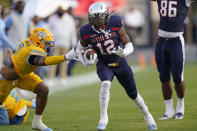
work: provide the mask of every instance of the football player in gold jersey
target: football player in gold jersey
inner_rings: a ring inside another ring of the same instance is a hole
[[[9,125],[25,124],[29,115],[29,108],[35,108],[36,106],[35,101],[31,101],[33,102],[27,100],[21,99],[17,94],[14,89],[12,90],[11,91],[9,95],[6,99],[3,104],[4,104],[8,114],[9,121],[6,122],[9,123]],[[5,123],[6,121],[5,120],[1,120],[1,117],[0,119],[0,124],[1,122]]]
[[[54,50],[55,43],[54,40],[52,33],[48,30],[44,28],[36,28],[30,32],[30,37],[25,40],[19,44],[16,50],[15,54],[12,55],[6,59],[4,63],[5,65],[0,71],[1,78],[0,81],[0,118],[3,113],[1,112],[6,112],[6,111],[2,103],[3,103],[9,94],[11,90],[15,87],[17,87],[25,90],[29,90],[37,94],[36,99],[36,108],[34,118],[32,122],[32,127],[33,129],[37,129],[41,131],[52,131],[52,129],[47,127],[42,121],[42,114],[46,105],[48,96],[49,89],[48,88],[40,77],[33,73],[39,66],[53,65],[58,64],[66,60],[76,59],[78,56],[78,52],[73,49],[66,54],[65,55],[57,56],[51,56]]]

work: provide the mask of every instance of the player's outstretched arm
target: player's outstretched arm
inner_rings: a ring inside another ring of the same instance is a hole
[[[118,33],[119,37],[120,40],[124,47],[124,48],[117,47],[119,48],[115,51],[112,51],[112,53],[113,53],[121,57],[122,57],[126,56],[130,54],[134,51],[133,44],[131,42],[129,37],[126,33],[123,27],[122,26]]]
[[[58,64],[66,60],[70,60],[78,58],[78,52],[75,50],[73,49],[71,50],[67,53],[65,55],[57,56],[48,56],[44,57],[46,56],[41,56],[31,55],[28,60],[29,64],[33,65],[42,66],[49,65],[53,65]]]

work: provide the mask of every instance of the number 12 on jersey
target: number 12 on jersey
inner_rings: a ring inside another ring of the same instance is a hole
[[[114,42],[115,41],[108,39],[110,40],[106,40],[103,45],[105,46],[102,47],[101,43],[97,43],[97,45],[96,45],[99,49],[101,54],[104,55],[112,54],[110,53],[115,50],[116,50],[116,48]]]

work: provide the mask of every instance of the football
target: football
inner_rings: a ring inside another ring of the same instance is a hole
[[[87,47],[89,48],[85,48],[84,53],[84,57],[85,57],[89,60],[91,55],[93,55],[97,52],[91,47]]]

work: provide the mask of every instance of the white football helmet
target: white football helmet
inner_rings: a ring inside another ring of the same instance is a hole
[[[88,18],[89,22],[93,27],[97,29],[101,28],[105,28],[108,23],[109,19],[109,6],[103,2],[95,2],[97,3],[92,3],[94,4],[90,5],[88,12]]]

